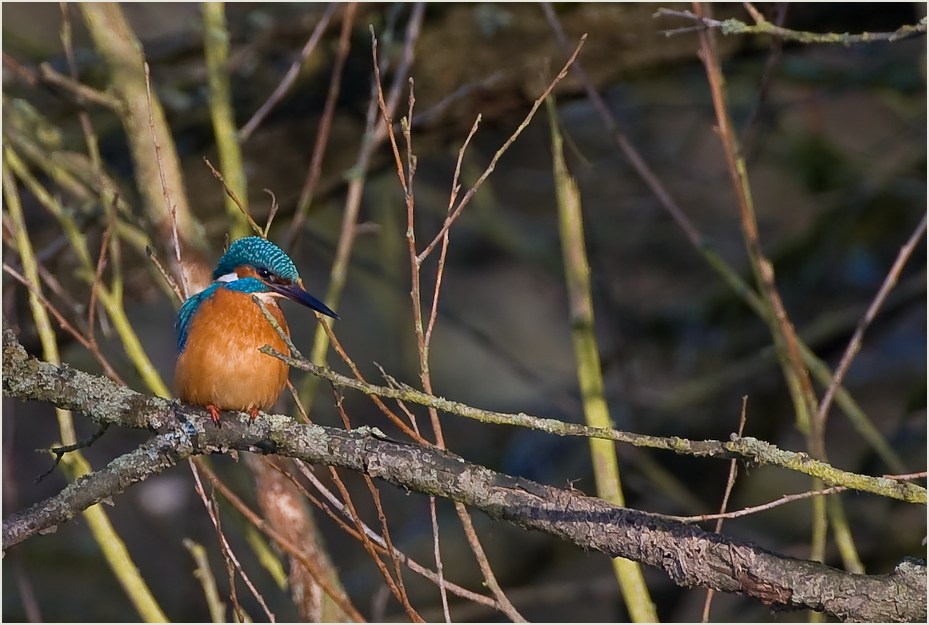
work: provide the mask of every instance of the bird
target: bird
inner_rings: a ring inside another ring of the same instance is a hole
[[[285,356],[290,353],[285,343],[253,299],[261,301],[289,338],[289,328],[277,301],[285,297],[331,318],[340,318],[335,312],[307,292],[292,259],[278,246],[262,237],[250,236],[234,241],[220,259],[212,274],[212,284],[188,298],[178,312],[175,325],[178,351],[174,380],[177,399],[185,403],[206,408],[215,424],[219,425],[219,412],[223,410],[246,412],[254,419],[258,414],[271,408],[287,383],[289,366],[277,358],[258,351],[266,344]]]

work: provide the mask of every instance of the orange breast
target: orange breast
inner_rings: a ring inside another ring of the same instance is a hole
[[[272,407],[286,384],[289,368],[278,359],[257,351],[266,344],[284,354],[289,354],[287,347],[249,295],[224,288],[220,288],[200,305],[191,322],[187,343],[177,362],[175,373],[175,385],[178,397],[186,403],[204,406],[213,405],[222,410],[248,411],[254,408],[266,410]],[[280,308],[273,301],[265,305],[289,337],[289,330]]]

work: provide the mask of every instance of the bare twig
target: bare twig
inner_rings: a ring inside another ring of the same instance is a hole
[[[151,139],[155,152],[159,175],[161,182],[166,212],[170,215],[172,227],[172,241],[175,253],[176,267],[176,272],[179,278],[179,285],[185,300],[190,294],[185,273],[182,266],[181,252],[177,224],[177,206],[171,200],[163,166],[160,146],[158,142],[154,119],[154,109],[152,103],[150,73],[149,65],[146,61],[144,64],[146,93],[149,113],[149,126],[151,133]]]
[[[348,491],[335,468],[329,467],[330,475],[341,495],[349,517],[355,525],[361,542],[364,548],[381,573],[389,589],[401,604],[404,610],[413,622],[425,622],[411,605],[402,582],[402,575],[398,569],[396,581],[378,554],[372,541],[364,531],[360,515],[354,505]],[[375,496],[375,501],[379,501],[376,495],[376,489],[368,476],[366,476],[370,492]],[[386,531],[386,522],[382,517],[386,539],[389,535]],[[387,552],[392,555],[392,550]]]
[[[3,270],[26,287],[55,318],[61,328],[73,337],[94,356],[103,368],[104,372],[108,377],[121,384],[125,383],[106,358],[95,343],[90,341],[87,337],[73,326],[55,306],[26,278],[14,270],[8,264],[2,263]]]
[[[924,16],[916,25],[905,25],[892,32],[866,32],[858,34],[840,33],[819,33],[792,30],[768,22],[758,10],[749,11],[756,23],[751,25],[734,18],[719,20],[697,13],[685,10],[681,11],[660,8],[656,11],[655,16],[677,17],[693,21],[696,26],[664,32],[669,36],[680,32],[693,31],[718,30],[724,35],[763,34],[807,44],[838,44],[845,45],[883,41],[895,42],[913,36],[927,32],[927,21]]]
[[[358,622],[363,620],[361,616],[351,604],[348,598],[334,587],[319,569],[318,565],[310,560],[299,546],[295,545],[266,523],[252,510],[227,486],[216,478],[212,471],[204,463],[198,463],[199,470],[205,473],[222,496],[259,530],[280,546],[282,550],[298,560],[310,573],[323,590],[327,593],[350,618]]]
[[[420,380],[426,393],[432,393],[431,376],[429,370],[429,345],[424,334],[420,282],[420,271],[423,258],[417,256],[415,238],[415,200],[413,185],[416,169],[416,159],[412,145],[411,122],[415,100],[413,80],[409,79],[408,116],[401,122],[406,146],[406,172],[400,155],[389,110],[384,98],[377,55],[377,42],[372,29],[372,55],[377,96],[383,119],[383,126],[386,130],[394,156],[407,210],[407,236],[410,260],[411,280],[411,294],[420,370]],[[477,536],[467,509],[462,504],[456,504],[456,509],[465,530],[465,534],[488,586],[494,594],[504,613],[516,622],[524,620],[503,592],[495,576]],[[433,548],[444,615],[447,622],[451,621],[445,589],[435,497],[430,495],[430,517],[433,534]],[[446,448],[437,409],[430,407],[429,413],[436,445],[440,448]],[[448,238],[447,227],[442,235],[443,251],[434,291],[435,303],[437,301]]]
[[[262,234],[263,238],[267,238],[270,231],[270,228],[279,209],[279,205],[275,194],[269,189],[265,188],[264,190],[271,198],[271,205],[265,227]]]
[[[296,460],[297,465],[303,475],[326,499],[332,508],[324,505],[304,489],[302,485],[295,481],[295,485],[319,508],[325,511],[342,529],[355,538],[360,540],[357,529],[349,525],[335,514],[333,508],[346,518],[353,521],[347,508],[313,473],[302,461]],[[440,580],[437,574],[429,569],[424,567],[396,548],[388,545],[387,541],[362,522],[361,528],[380,550],[390,550],[391,556],[417,573],[428,579],[434,583],[439,584]],[[449,581],[444,579],[445,586],[451,593],[478,604],[492,608],[497,608],[496,600],[481,594],[475,593]]]
[[[88,317],[87,324],[89,339],[92,343],[96,343],[95,334],[95,314],[98,295],[98,286],[102,283],[103,273],[106,264],[106,260],[111,238],[117,223],[117,217],[114,198],[114,205],[111,210],[109,222],[102,237],[101,246],[93,281],[91,287],[91,293],[90,302],[88,306]]]
[[[376,395],[369,396],[381,412],[397,427],[413,440],[420,444],[431,445],[427,440],[420,435],[416,429],[412,429],[404,422]],[[344,349],[331,329],[327,324],[324,328],[333,347],[342,359],[349,367],[356,380],[366,384],[365,379],[357,366]],[[411,417],[411,421],[415,427],[415,421]]]
[[[263,597],[254,586],[242,567],[231,548],[221,527],[218,515],[215,500],[207,496],[202,484],[198,470],[198,464],[203,465],[192,459],[189,463],[195,482],[195,489],[206,509],[216,532],[224,557],[235,569],[260,605],[271,622],[276,622],[275,617],[266,604]],[[230,580],[231,599],[239,612],[241,609],[236,598],[234,576]]]
[[[738,472],[738,465],[737,461],[733,459],[730,463],[729,473],[724,493],[723,499],[720,506],[720,515],[725,513],[728,506],[729,498],[734,487]],[[709,622],[709,615],[712,602],[715,592],[713,589],[707,589],[707,592],[701,621],[705,623]],[[743,434],[746,421],[747,396],[743,396],[742,406],[738,426],[737,435],[740,439]],[[722,531],[723,518],[720,516],[714,531],[718,534]]]
[[[31,86],[37,85],[39,81],[39,77],[35,71],[25,66],[5,51],[2,51],[2,64],[16,76]]]
[[[383,122],[378,123],[376,89],[372,80],[371,97],[367,111],[364,136],[356,161],[352,169],[352,176],[348,186],[340,233],[330,274],[330,283],[326,299],[329,306],[337,306],[347,275],[349,262],[358,230],[357,225],[367,172],[376,149],[387,136],[386,127]],[[425,12],[425,3],[417,3],[413,7],[406,29],[403,54],[387,99],[388,111],[392,114],[398,104],[404,81],[415,56],[415,47],[420,35]],[[317,330],[314,337],[311,359],[315,362],[325,362],[329,344],[328,334],[323,330]],[[315,385],[314,378],[309,378],[305,384],[302,395],[307,406],[311,406]]]
[[[770,51],[767,57],[758,88],[758,94],[752,109],[742,126],[740,137],[740,143],[743,147],[752,145],[756,129],[756,124],[768,95],[769,88],[774,74],[774,69],[779,61],[783,50],[783,39],[775,38],[770,45]],[[789,4],[785,2],[777,3],[775,22],[778,26],[782,25],[786,17]],[[749,3],[745,3],[747,10],[757,10]]]
[[[176,297],[178,302],[183,302],[185,298],[181,292],[177,284],[169,273],[165,270],[163,265],[159,260],[156,253],[150,246],[146,246],[145,252],[147,257],[154,265]]]
[[[825,431],[825,424],[831,404],[837,390],[841,384],[855,357],[861,348],[864,333],[875,318],[890,292],[897,282],[905,265],[919,242],[925,234],[927,229],[927,217],[924,213],[919,223],[907,241],[900,250],[896,259],[864,316],[859,323],[843,355],[838,367],[815,416],[818,431]]]
[[[67,61],[71,79],[78,83],[79,74],[73,48],[71,18],[68,3],[62,1],[59,6],[62,14],[62,21],[60,31],[60,37]],[[87,148],[88,154],[93,165],[97,171],[102,171],[102,163],[99,150],[99,143],[88,113],[82,108],[78,113]],[[119,101],[114,99],[113,104]]]
[[[784,495],[776,500],[763,504],[747,507],[740,510],[729,512],[722,511],[717,514],[686,516],[661,515],[665,518],[686,523],[692,523],[717,520],[717,528],[721,527],[723,520],[739,518],[775,508],[785,504],[814,497],[836,494],[848,491],[848,487],[838,486],[788,495]],[[927,471],[898,475],[884,475],[883,478],[902,481],[927,478]],[[708,616],[705,610],[704,617]]]
[[[239,199],[234,191],[227,184],[222,174],[218,172],[206,156],[202,158],[215,178],[220,181],[223,186],[225,192],[232,201],[246,218],[253,231],[259,236],[263,236],[263,230],[252,217]]]
[[[416,114],[412,119],[411,123],[412,127],[417,128],[430,125],[433,121],[437,119],[454,103],[470,95],[476,91],[489,90],[496,86],[515,71],[512,69],[496,71],[482,79],[472,83],[464,84],[455,91],[445,97],[426,111]]]
[[[55,86],[71,95],[79,104],[90,103],[101,106],[113,111],[120,111],[120,106],[119,102],[104,92],[101,92],[60,73],[53,68],[48,62],[39,65],[39,75],[44,82]]]
[[[431,344],[432,335],[437,317],[439,296],[449,241],[447,230],[442,241],[442,247],[438,264],[431,311],[425,333],[424,342],[427,347]],[[471,140],[475,134],[481,121],[481,115],[478,114],[464,142],[459,150],[452,181],[452,185],[447,210],[447,216],[451,213],[460,189],[460,173],[465,152]]]
[[[322,115],[318,124],[310,166],[299,197],[296,210],[285,238],[285,247],[292,251],[304,222],[322,171],[322,163],[327,147],[345,65],[351,46],[351,32],[354,25],[357,3],[349,3],[346,7],[336,56]]]
[[[277,87],[268,99],[238,132],[238,137],[241,142],[247,141],[256,128],[283,97],[295,81],[301,68],[312,53],[321,38],[331,19],[340,4],[332,1],[327,7],[303,48],[299,59],[294,61]]]
[[[774,501],[759,505],[747,507],[736,511],[686,517],[669,515],[667,518],[687,523],[692,523],[716,520],[718,526],[723,520],[738,518],[751,515],[789,503],[814,497],[836,494],[847,491],[846,487],[836,486],[817,490],[813,490],[790,495],[784,495]]]
[[[587,38],[586,32],[580,39],[573,52],[559,72],[544,91],[535,101],[526,117],[498,151],[494,155],[490,163],[475,183],[471,187],[444,222],[440,230],[426,248],[417,255],[420,263],[430,255],[476,192],[487,178],[493,171],[498,161],[528,125],[541,105],[557,84],[567,76],[568,71],[575,62]]]

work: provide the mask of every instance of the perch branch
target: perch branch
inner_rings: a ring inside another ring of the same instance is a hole
[[[527,529],[535,529],[585,548],[659,567],[681,586],[703,586],[753,597],[770,606],[814,609],[844,620],[900,621],[926,619],[926,565],[907,559],[886,575],[855,575],[820,564],[771,553],[751,543],[714,534],[639,511],[615,506],[599,499],[495,472],[442,450],[390,440],[376,429],[364,427],[349,431],[298,423],[282,415],[263,415],[253,421],[244,414],[224,420],[222,429],[214,427],[209,416],[157,397],[143,395],[100,376],[95,376],[64,366],[56,366],[28,357],[10,329],[4,330],[3,393],[19,399],[39,399],[67,409],[79,410],[98,423],[108,422],[153,430],[156,435],[140,447],[112,461],[108,466],[73,483],[56,496],[10,516],[3,522],[3,546],[6,550],[39,532],[47,531],[84,510],[193,455],[237,450],[280,455],[357,471],[413,491],[445,497],[480,509],[491,517],[503,519]]]

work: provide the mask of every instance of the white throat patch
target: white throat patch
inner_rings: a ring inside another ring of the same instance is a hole
[[[267,304],[268,303],[274,302],[275,299],[283,297],[283,296],[277,293],[273,292],[266,293],[254,293],[253,295],[263,302]]]

